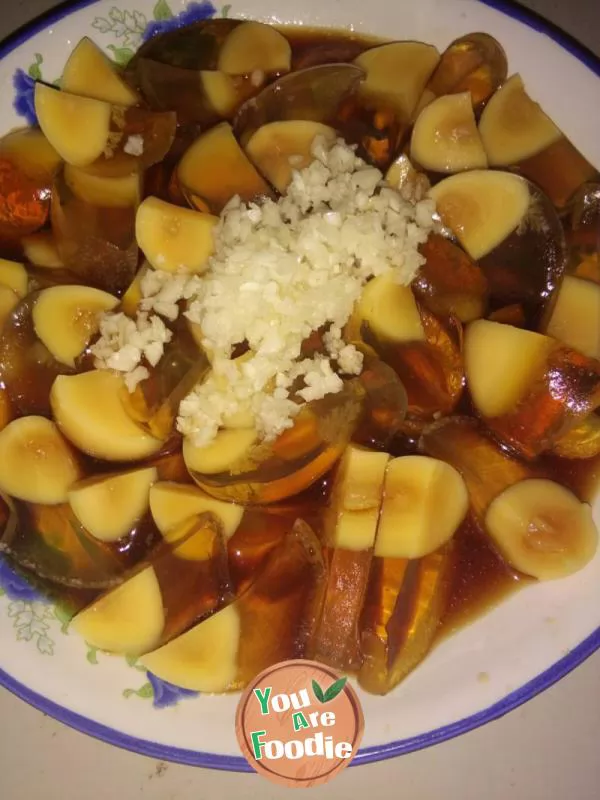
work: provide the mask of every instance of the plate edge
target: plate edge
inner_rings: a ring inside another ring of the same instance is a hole
[[[600,647],[600,626],[566,655],[540,674],[487,708],[460,720],[416,736],[382,745],[376,745],[360,750],[350,766],[357,766],[376,762],[430,747],[461,735],[499,718],[537,695],[557,682],[582,663]],[[0,684],[24,701],[46,714],[74,729],[110,744],[147,756],[186,765],[237,772],[255,772],[242,757],[215,754],[164,745],[132,736],[78,714],[46,698],[22,684],[0,668]]]
[[[560,660],[522,686],[487,708],[461,720],[417,736],[383,745],[376,745],[360,751],[350,766],[358,766],[387,759],[426,748],[466,733],[500,717],[544,691],[581,664],[600,647],[600,626]],[[144,755],[187,765],[236,772],[255,773],[242,757],[215,754],[172,747],[134,737],[80,715],[38,694],[0,668],[0,685],[37,709],[72,728],[110,744]],[[476,0],[481,3],[548,37],[582,63],[596,75],[600,77],[600,58],[564,30],[535,12],[522,6],[513,0]],[[96,3],[101,0],[64,0],[64,2],[29,21],[0,41],[0,60],[52,24]]]

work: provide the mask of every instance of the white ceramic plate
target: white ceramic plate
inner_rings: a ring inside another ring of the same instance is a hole
[[[63,6],[14,35],[0,47],[0,117],[4,130],[23,123],[32,112],[32,79],[41,77],[50,83],[60,75],[69,50],[86,34],[118,58],[126,58],[153,25],[166,27],[210,15],[248,16],[268,21],[343,26],[361,31],[432,42],[442,50],[453,38],[472,31],[486,31],[496,36],[506,49],[511,70],[521,72],[530,91],[592,162],[600,166],[600,63],[566,37],[517,8],[500,1],[491,6],[475,0],[370,0],[364,4],[361,0],[303,0],[303,4],[269,0],[244,0],[215,10],[210,3],[193,3],[186,12],[184,2],[175,0],[84,0]],[[363,747],[354,764],[365,763],[418,749],[465,732],[508,711],[556,681],[600,646],[600,552],[593,563],[571,579],[529,587],[443,644],[391,695],[381,699],[361,693],[366,723]],[[87,651],[80,638],[66,634],[58,616],[0,561],[0,682],[36,707],[74,727],[112,743],[162,759],[233,770],[250,769],[239,753],[233,731],[237,697],[194,696],[150,678],[139,668],[114,657]],[[594,511],[600,524],[600,502]]]

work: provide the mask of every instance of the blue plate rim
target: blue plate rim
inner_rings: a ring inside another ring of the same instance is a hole
[[[430,747],[461,735],[503,716],[548,688],[565,676],[600,648],[600,626],[566,655],[540,674],[489,707],[460,720],[419,735],[405,739],[361,749],[350,766],[369,764]],[[243,757],[223,755],[174,747],[138,738],[91,720],[58,704],[35,692],[0,668],[0,684],[37,709],[74,729],[113,745],[143,755],[186,765],[236,772],[255,772]]]
[[[591,50],[561,28],[534,11],[524,7],[514,0],[476,0],[482,4],[494,9],[518,21],[539,33],[546,35],[590,69],[596,75],[600,76],[600,57],[596,56]],[[0,60],[38,33],[75,12],[95,4],[101,0],[62,0],[64,1],[20,27],[0,41]]]
[[[388,759],[432,746],[468,732],[500,717],[544,691],[565,676],[600,648],[600,626],[565,656],[534,678],[485,709],[455,722],[414,737],[361,749],[350,766],[358,766]],[[243,757],[222,755],[168,746],[126,734],[76,713],[33,691],[0,668],[0,685],[35,708],[74,729],[115,746],[154,758],[194,766],[236,772],[255,772]],[[559,27],[513,0],[477,0],[483,4],[496,10],[549,37],[600,77],[600,58]],[[67,0],[17,29],[0,43],[0,60],[38,33],[75,12],[94,4],[101,0]]]

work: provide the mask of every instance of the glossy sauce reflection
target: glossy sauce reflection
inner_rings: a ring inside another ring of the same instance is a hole
[[[319,559],[298,541],[287,555],[283,544],[298,519],[305,521],[321,542],[332,477],[331,471],[301,494],[263,509],[249,507],[240,526],[227,545],[230,581],[238,597],[252,586],[277,548],[280,555],[247,598],[245,614],[256,632],[245,644],[244,667],[249,674],[266,659],[264,637],[276,656],[290,657],[305,651],[305,630],[292,622],[313,591],[311,582],[323,581]],[[92,584],[103,585],[148,558],[161,539],[149,515],[144,516],[125,539],[110,546],[98,544],[68,525],[68,507],[36,515],[36,509],[22,506],[23,531],[33,530],[33,521],[44,534],[21,550],[29,560],[32,552],[47,568],[46,577],[89,577]],[[470,517],[457,532],[445,612],[438,628],[438,641],[485,613],[532,580],[511,570],[495,551],[487,536]],[[448,311],[435,305],[426,312],[428,343],[405,349],[397,369],[412,405],[426,408],[425,417],[458,411],[473,416],[467,393],[463,395],[458,342],[434,316]],[[14,313],[1,350],[0,380],[7,385],[15,413],[47,413],[48,387],[59,368],[45,353],[36,348],[27,313],[36,296],[31,296]],[[328,63],[351,62],[358,54],[382,41],[337,31],[285,29],[291,47],[294,70]],[[484,101],[501,80],[504,68],[501,59],[484,59],[471,36],[465,46],[455,47],[450,56],[462,55],[461,70],[450,72],[448,56],[429,87],[434,94],[478,87],[475,106]],[[385,434],[403,420],[403,402],[378,404],[374,391],[370,419],[361,421],[354,439],[399,456],[417,452],[419,425],[398,430],[390,442]],[[190,565],[164,559],[159,570],[162,588],[169,604],[183,612],[173,616],[171,633],[185,628],[218,600],[219,591],[195,596],[183,613],[185,594],[198,575]],[[583,461],[544,456],[535,461],[536,466],[590,503],[600,489],[600,457]],[[172,180],[172,171],[181,153],[199,131],[180,129],[168,157],[146,172],[146,193],[151,191],[173,202],[183,203]],[[526,325],[537,310],[523,303],[537,297],[546,284],[537,276],[529,276],[532,286],[493,285],[494,307]],[[24,193],[22,231],[36,230],[47,222],[51,179],[45,188],[24,181],[17,187]],[[395,651],[405,641],[415,599],[416,565],[411,564],[393,625]],[[169,455],[154,458],[161,479],[192,483],[173,438],[164,449]],[[459,284],[456,303],[469,320],[473,303],[484,308],[487,298],[487,283],[482,276]],[[77,590],[55,583],[46,590],[66,608],[79,608],[88,603],[98,588]],[[595,178],[561,141],[550,154],[567,162],[575,183]],[[375,566],[373,573],[379,587],[395,581],[400,586],[406,562]],[[569,242],[573,252],[587,256],[598,242],[597,228],[583,226],[578,239]],[[548,153],[533,157],[520,167],[533,180],[548,172],[543,162]],[[422,274],[422,301],[436,302],[432,253],[429,275]],[[85,458],[85,475],[114,471],[116,465]],[[0,185],[12,186],[14,167],[0,157]],[[570,196],[571,188],[556,181],[548,190],[562,202]],[[397,600],[390,597],[381,619],[374,620],[373,626],[387,624]],[[429,357],[432,340],[447,358]],[[179,354],[181,362],[196,359],[195,348]],[[360,659],[358,642],[348,661],[356,668]],[[3,226],[15,222],[0,215],[0,238],[8,235]],[[505,282],[511,277],[504,261],[497,272]],[[344,633],[332,626],[330,642],[335,650],[335,634]],[[163,386],[154,385],[158,398],[168,393]],[[444,240],[437,248],[455,247]],[[0,499],[0,516],[8,514]],[[126,265],[133,270],[138,255]],[[449,286],[439,293],[447,300]],[[391,365],[395,354],[385,353]],[[365,388],[380,388],[384,381]],[[178,363],[172,369],[180,378]],[[433,238],[425,249],[433,250]],[[346,595],[346,608],[353,599]],[[349,612],[343,622],[352,622]]]
[[[493,549],[490,541],[471,518],[466,520],[456,535],[456,544],[455,563],[453,568],[447,609],[438,634],[438,640],[465,626],[478,617],[489,611],[514,592],[533,581],[511,570]]]

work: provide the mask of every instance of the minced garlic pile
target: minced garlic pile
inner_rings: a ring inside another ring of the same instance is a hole
[[[330,148],[318,137],[313,146],[314,161],[307,168],[295,172],[285,197],[259,205],[245,204],[236,197],[227,205],[215,230],[215,249],[205,273],[199,276],[150,271],[141,282],[142,302],[135,322],[122,314],[104,314],[99,339],[93,349],[97,367],[122,371],[130,389],[150,375],[148,367],[155,367],[172,334],[162,320],[174,321],[180,312],[180,300],[185,300],[185,316],[200,327],[206,352],[211,356],[212,372],[180,405],[177,429],[199,446],[209,443],[223,424],[238,414],[256,427],[261,439],[270,440],[292,425],[301,405],[342,389],[341,374],[356,375],[362,371],[362,354],[342,340],[342,331],[368,279],[393,269],[399,283],[410,284],[423,260],[417,249],[426,240],[433,225],[434,203],[429,198],[412,203],[384,181],[381,171],[367,165],[341,139]],[[301,345],[315,331],[325,329],[325,353],[301,359]],[[244,358],[232,360],[231,355],[241,342],[250,348]]]

